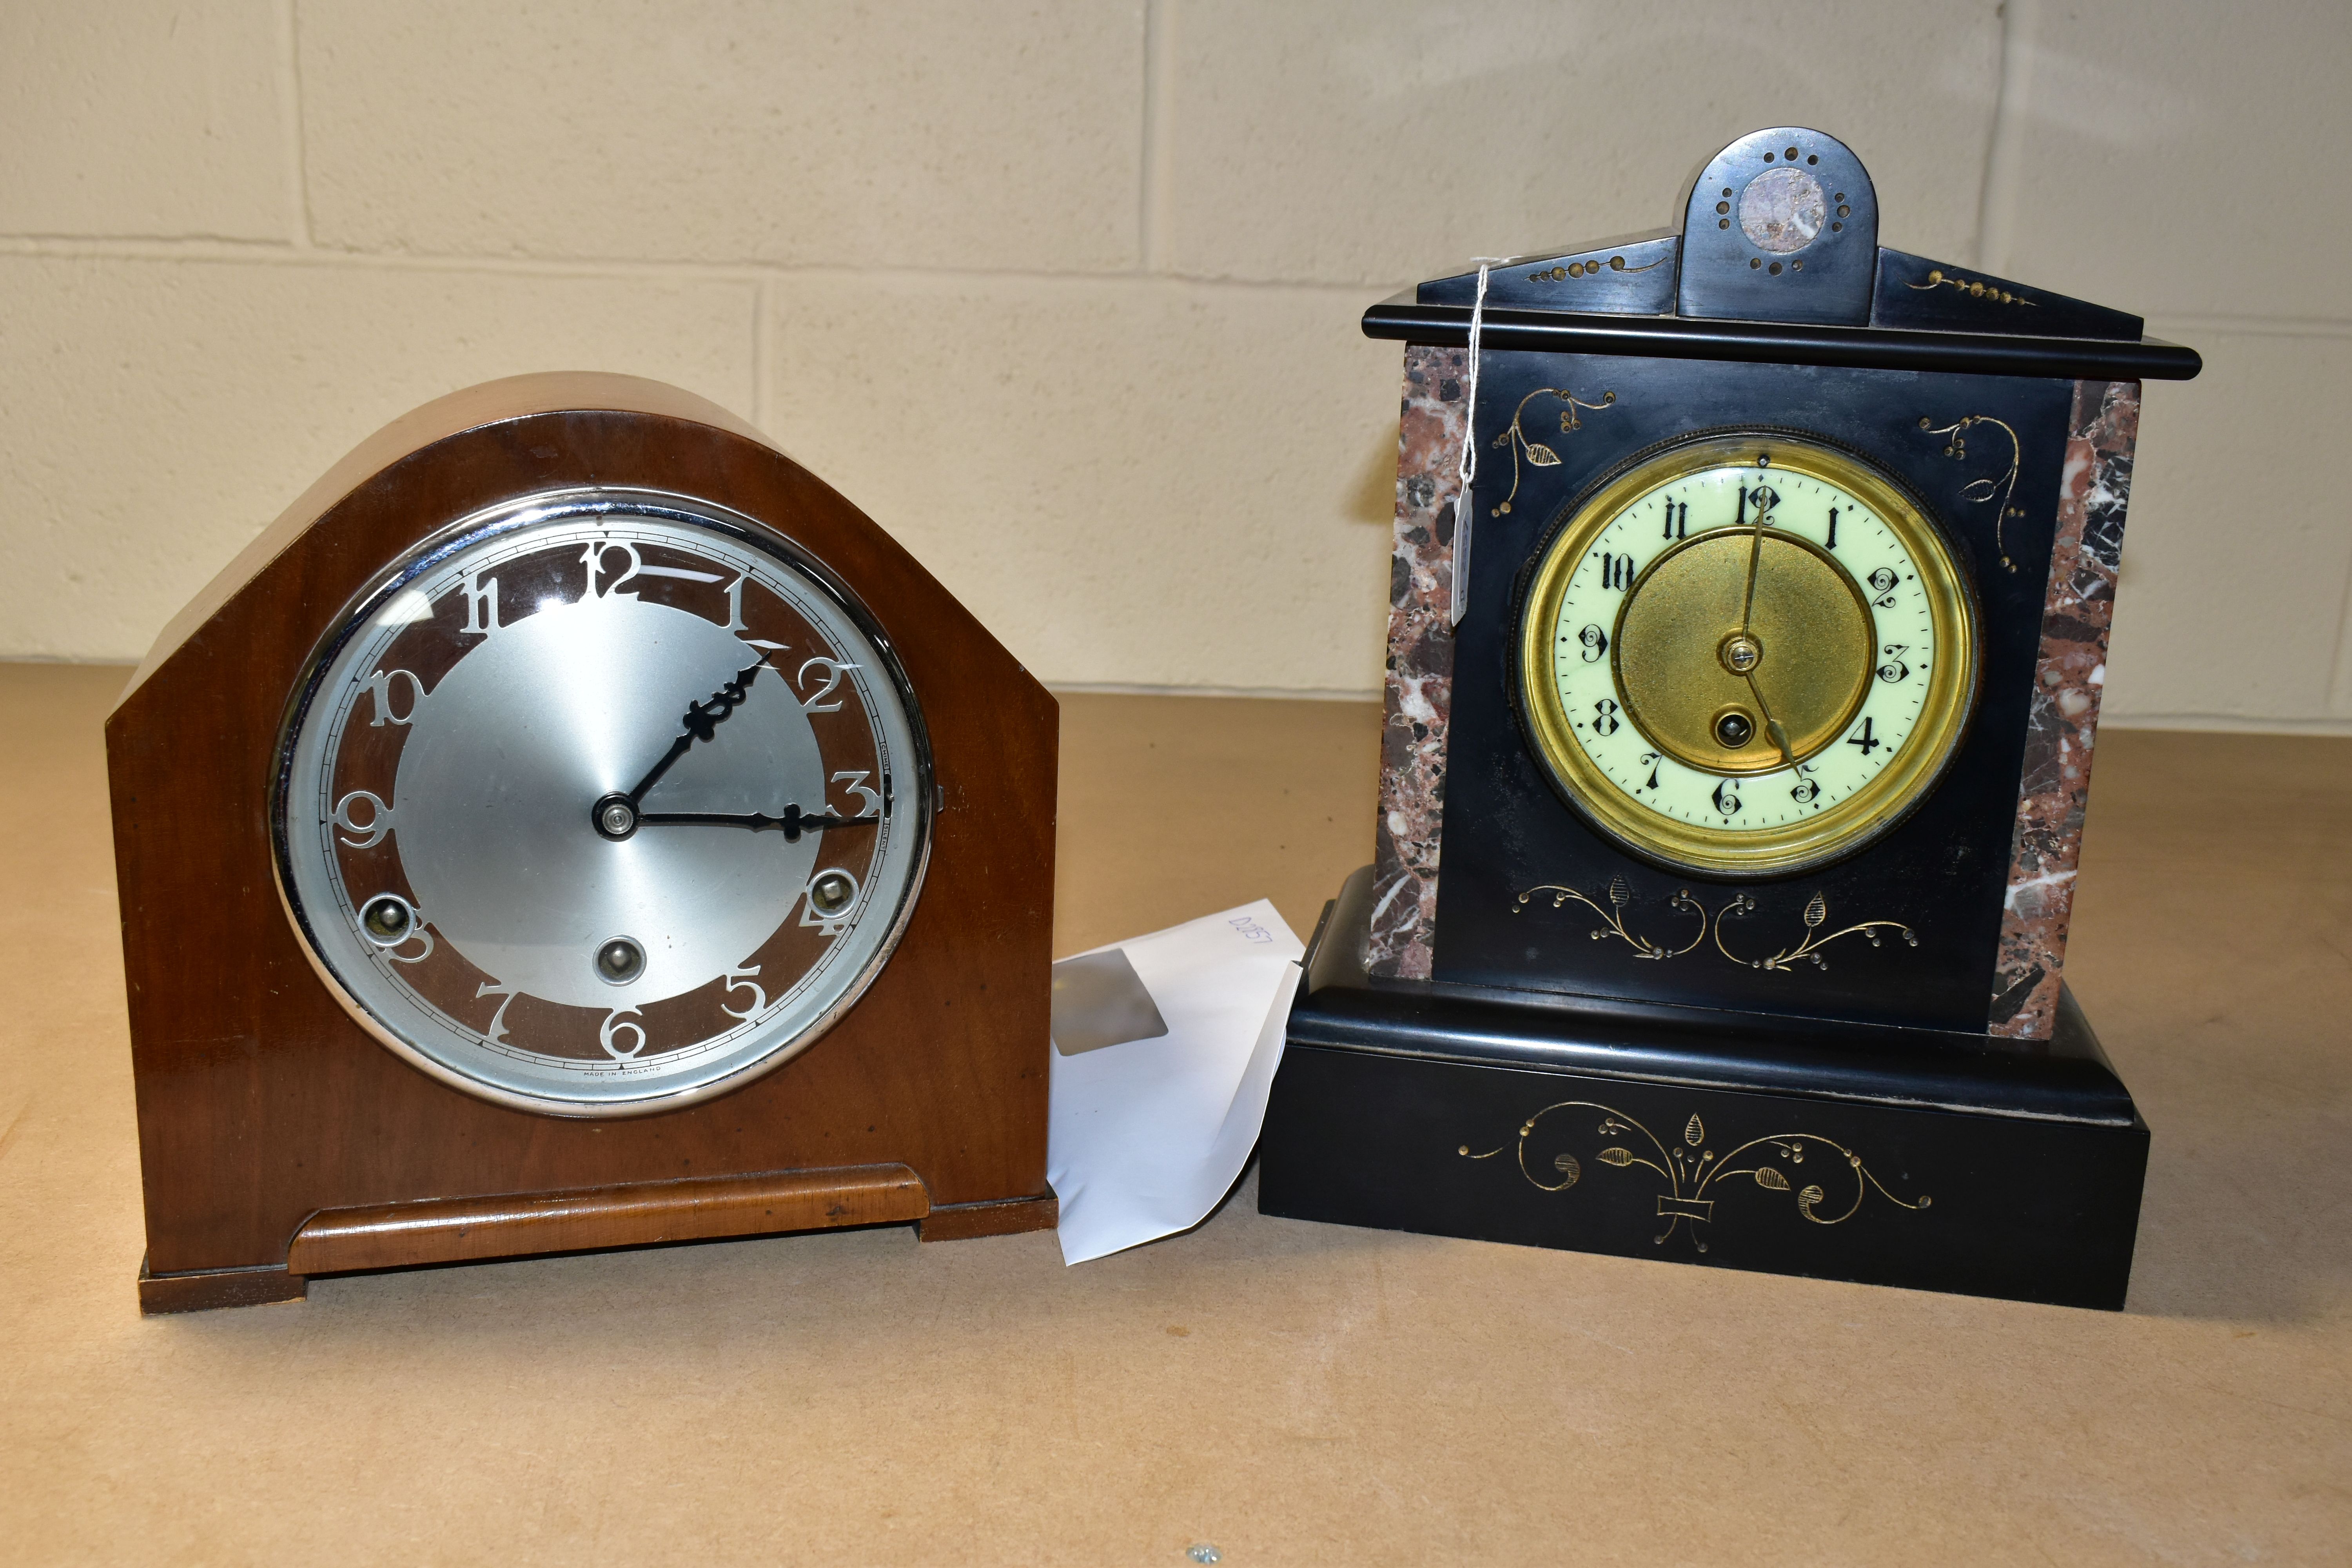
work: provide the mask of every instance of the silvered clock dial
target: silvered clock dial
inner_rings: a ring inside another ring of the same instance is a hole
[[[1718,877],[1783,875],[1847,855],[1891,828],[1933,786],[1967,730],[1978,683],[1976,612],[1969,583],[1936,526],[1903,488],[1863,460],[1825,444],[1780,433],[1759,432],[1693,439],[1636,462],[1566,516],[1534,563],[1518,647],[1523,715],[1535,746],[1562,794],[1601,829],[1646,858]]]
[[[312,962],[347,1011],[383,1043],[433,1076],[493,1101],[564,1116],[617,1116],[671,1109],[736,1087],[805,1048],[853,1004],[887,960],[911,914],[925,868],[933,788],[920,710],[873,616],[828,570],[771,531],[709,503],[661,492],[599,489],[539,494],[456,523],[361,595],[321,642],[290,710],[279,748],[272,820],[281,893]]]

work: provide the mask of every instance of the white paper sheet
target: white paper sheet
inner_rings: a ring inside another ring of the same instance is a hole
[[[1052,1050],[1048,1177],[1060,1203],[1059,1238],[1066,1265],[1092,1259],[1188,1228],[1204,1219],[1238,1177],[1258,1137],[1281,1047],[1304,947],[1268,901],[1262,900],[1094,952],[1120,952],[1149,994],[1150,1006],[1091,1005],[1093,1017],[1076,1018],[1057,1003],[1058,1028],[1074,1048]],[[1118,1033],[1148,1026],[1154,1007],[1167,1032],[1104,1045],[1091,1026],[1105,1016],[1129,1020]],[[1055,966],[1066,997],[1071,972]]]

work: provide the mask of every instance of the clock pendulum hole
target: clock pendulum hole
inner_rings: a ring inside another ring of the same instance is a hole
[[[592,824],[600,836],[614,841],[625,840],[633,835],[638,824],[637,811],[625,795],[609,795],[599,800],[592,809]]]
[[[404,942],[414,931],[416,923],[415,910],[396,894],[379,894],[366,902],[361,910],[361,924],[370,941],[383,947],[396,947]]]
[[[810,904],[818,915],[827,917],[837,916],[848,908],[857,893],[856,882],[847,873],[835,868],[822,873],[811,883],[808,895]]]
[[[645,972],[646,959],[642,946],[630,937],[614,937],[600,945],[595,956],[594,964],[598,976],[609,984],[619,985],[633,983]]]
[[[1802,763],[1836,742],[1860,707],[1872,676],[1872,622],[1862,592],[1826,550],[1780,529],[1725,528],[1695,536],[1659,556],[1627,592],[1612,651],[1623,711],[1657,749],[1688,766],[1716,773],[1753,774]],[[1754,744],[1768,717],[1777,727],[1770,747]]]

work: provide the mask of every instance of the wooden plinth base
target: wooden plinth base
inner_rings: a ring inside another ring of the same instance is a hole
[[[1055,1228],[1058,1219],[1058,1200],[1046,1196],[1016,1200],[941,1206],[931,1209],[918,1226],[919,1238],[925,1242],[959,1240]]]
[[[933,1207],[921,1178],[904,1163],[635,1184],[525,1195],[460,1198],[319,1211],[293,1237],[285,1263],[164,1275],[140,1271],[142,1312],[166,1313],[301,1300],[313,1275],[913,1221],[923,1241],[950,1240],[1052,1228],[1058,1205],[1048,1195]]]
[[[143,1258],[137,1280],[142,1314],[174,1313],[305,1300],[308,1279],[278,1265],[161,1275],[152,1274]]]

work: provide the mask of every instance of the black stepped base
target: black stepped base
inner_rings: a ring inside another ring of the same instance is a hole
[[[2035,1044],[1909,1028],[1369,978],[1364,962],[1370,868],[1352,876],[1317,928],[1261,1140],[1260,1210],[1272,1215],[2093,1308],[2120,1309],[2128,1283],[2149,1134],[2070,993],[2062,997],[2053,1040]]]

